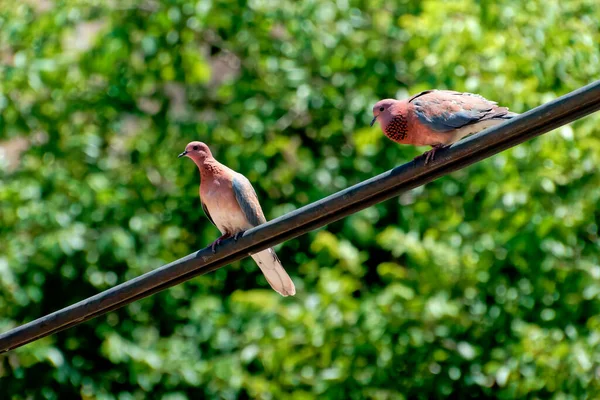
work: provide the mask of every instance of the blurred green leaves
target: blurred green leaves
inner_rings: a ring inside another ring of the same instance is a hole
[[[104,2],[34,1],[0,4],[0,327],[5,330],[81,300],[207,245],[219,234],[202,213],[198,197],[198,173],[190,162],[175,159],[189,140],[207,141],[220,161],[245,174],[253,182],[268,218],[273,218],[409,160],[424,149],[395,145],[369,125],[371,105],[380,98],[404,97],[423,89],[444,88],[477,92],[520,113],[599,78],[599,9],[594,0],[475,2],[264,1],[192,0]],[[595,115],[514,149],[278,247],[277,252],[298,286],[298,296],[284,299],[272,292],[251,259],[239,262],[0,357],[1,398],[170,399],[216,398],[369,399],[436,398],[594,398],[598,396],[600,307],[599,190],[600,139]]]

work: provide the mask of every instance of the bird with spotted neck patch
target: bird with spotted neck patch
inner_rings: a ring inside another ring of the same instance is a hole
[[[425,157],[425,165],[434,160],[436,150],[447,146],[469,135],[501,123],[518,115],[477,94],[467,93],[445,90],[428,90],[403,100],[387,99],[381,100],[373,106],[373,118],[371,126],[378,120],[383,133],[395,143],[415,145],[417,146],[428,145],[433,148],[419,157]]]

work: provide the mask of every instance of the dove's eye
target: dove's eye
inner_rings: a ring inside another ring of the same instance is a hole
[[[379,111],[382,112],[384,111],[384,107],[380,107]]]
[[[197,151],[199,148],[199,146],[195,145],[194,147],[193,145],[193,150]]]

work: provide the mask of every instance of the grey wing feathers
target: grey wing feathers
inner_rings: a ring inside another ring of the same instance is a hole
[[[433,90],[420,93],[414,96],[409,100],[414,106],[414,111],[421,123],[428,125],[431,129],[442,132],[456,129],[485,120],[501,118],[508,119],[514,116],[514,113],[509,113],[507,108],[503,107],[498,107],[496,102],[490,101],[479,95],[470,93],[464,93],[452,91]]]
[[[437,131],[446,131],[450,129],[456,129],[478,121],[481,119],[479,113],[471,111],[462,111],[443,116],[435,115],[427,115],[427,113],[423,112],[417,107],[415,111],[419,119],[424,123],[428,124],[433,129]]]
[[[242,211],[245,215],[248,222],[254,226],[260,225],[266,222],[264,215],[260,207],[256,193],[251,184],[245,177],[238,175],[233,179],[232,186],[236,199]]]

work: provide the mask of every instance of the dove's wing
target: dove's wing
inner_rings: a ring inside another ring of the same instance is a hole
[[[458,129],[487,120],[501,118],[510,119],[514,114],[509,112],[507,107],[498,107],[496,103],[488,100],[476,94],[442,90],[430,90],[418,94],[412,97],[408,102],[414,106],[414,111],[420,122],[435,131],[442,132]]]
[[[256,193],[248,179],[238,173],[233,179],[232,186],[236,199],[240,207],[248,222],[253,226],[257,226],[266,222],[265,217],[258,201]]]

